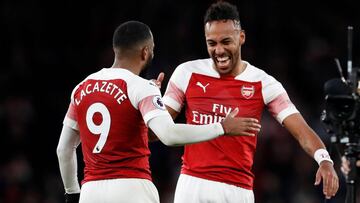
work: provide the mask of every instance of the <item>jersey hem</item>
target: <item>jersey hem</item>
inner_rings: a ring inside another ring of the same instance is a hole
[[[212,181],[218,182],[226,184],[231,185],[245,189],[252,190],[253,190],[253,186],[251,184],[251,186],[240,183],[236,183],[222,180],[214,178],[208,177],[204,177],[206,176],[195,173],[187,171],[183,171],[182,169],[181,174],[183,174],[196,177],[197,178],[199,178]]]

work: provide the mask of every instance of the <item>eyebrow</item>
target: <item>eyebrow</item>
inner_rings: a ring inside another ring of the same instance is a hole
[[[231,39],[230,37],[229,37],[227,37],[225,38],[221,40],[220,41],[232,40]]]
[[[231,39],[230,37],[226,37],[222,39],[221,38],[220,42],[232,40]],[[210,39],[205,40],[208,42],[216,42],[216,40]]]

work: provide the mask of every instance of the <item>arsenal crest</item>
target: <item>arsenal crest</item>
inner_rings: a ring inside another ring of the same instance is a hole
[[[249,99],[252,97],[253,97],[253,96],[255,92],[255,87],[252,85],[243,85],[241,88],[241,93],[244,98]]]

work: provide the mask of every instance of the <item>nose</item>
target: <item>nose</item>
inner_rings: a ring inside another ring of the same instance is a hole
[[[223,46],[218,44],[215,48],[215,54],[217,55],[221,55],[225,52]]]

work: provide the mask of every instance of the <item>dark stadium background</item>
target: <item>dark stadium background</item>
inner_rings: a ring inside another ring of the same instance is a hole
[[[212,1],[133,0],[129,1],[26,1],[2,0],[0,4],[0,85],[1,89],[0,100],[0,203],[54,203],[63,202],[63,188],[59,172],[56,154],[56,146],[73,87],[90,73],[112,65],[113,55],[111,47],[112,34],[117,25],[128,20],[139,20],[149,25],[153,32],[156,46],[154,59],[151,69],[143,75],[147,78],[155,78],[161,70],[166,74],[162,92],[175,66],[188,60],[207,57],[203,28],[203,14]],[[246,42],[242,50],[243,59],[261,68],[282,82],[296,106],[329,148],[329,137],[325,132],[319,118],[323,107],[323,84],[327,80],[338,76],[333,57],[339,57],[345,70],[346,63],[346,26],[354,25],[354,65],[359,65],[360,31],[360,13],[353,0],[321,2],[315,1],[248,1],[233,1],[239,8],[242,25],[246,32]],[[260,134],[255,164],[255,191],[257,203],[319,203],[324,201],[321,187],[313,187],[317,163],[301,149],[292,136],[266,112],[262,120],[262,130]],[[160,143],[153,143],[149,145],[152,151],[151,162],[153,177],[163,203],[171,203],[181,161],[182,147],[167,147]],[[346,187],[343,176],[339,173],[339,157],[333,149],[332,154],[341,182],[338,194],[332,202],[344,202],[345,191]],[[184,122],[182,115],[177,122]],[[83,174],[80,168],[79,177]]]

